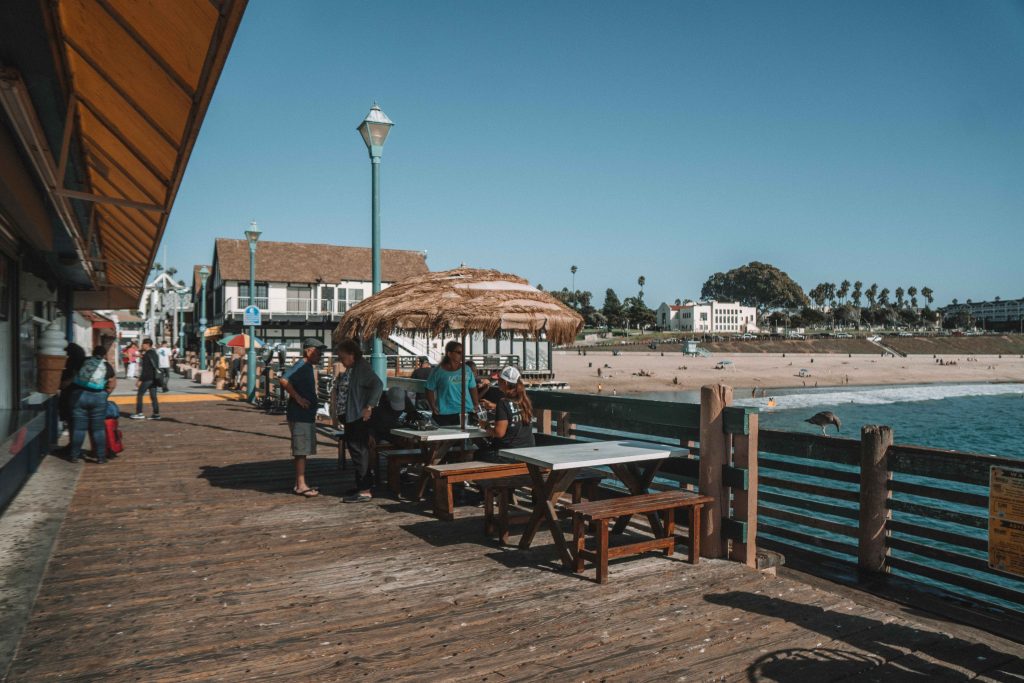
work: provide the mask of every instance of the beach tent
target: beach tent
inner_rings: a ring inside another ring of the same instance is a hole
[[[332,335],[335,346],[344,338],[368,339],[374,336],[385,339],[395,332],[414,334],[422,333],[434,337],[462,337],[464,349],[466,335],[478,332],[490,337],[514,334],[546,339],[556,345],[572,343],[583,326],[583,317],[549,294],[530,285],[528,281],[518,276],[493,270],[462,268],[414,276],[398,282],[353,306],[345,314]],[[462,425],[465,419],[465,398],[463,394]]]

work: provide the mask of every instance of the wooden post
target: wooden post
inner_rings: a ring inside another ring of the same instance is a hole
[[[716,503],[704,506],[701,543],[701,555],[710,558],[721,558],[725,556],[725,544],[722,538],[722,510],[723,496],[728,496],[728,490],[723,488],[722,470],[727,461],[727,446],[726,435],[723,428],[723,409],[732,402],[733,394],[732,388],[722,384],[701,387],[699,487],[700,493],[714,497]],[[728,504],[727,498],[723,503]]]
[[[743,563],[752,568],[756,568],[756,541],[758,489],[758,413],[748,414],[749,435],[734,435],[734,446],[733,463],[735,467],[748,469],[748,485],[746,491],[736,491],[733,506],[735,518],[746,523],[746,542],[733,542],[730,553],[730,559]]]
[[[552,412],[550,409],[541,409],[538,416],[538,432],[542,434],[551,434]]]
[[[572,427],[569,421],[570,414],[568,412],[560,411],[556,413],[556,418],[558,423],[557,432],[558,435],[567,438],[571,436]]]
[[[876,573],[885,571],[887,554],[886,539],[887,522],[889,515],[887,504],[890,494],[887,485],[889,479],[888,452],[893,443],[893,431],[889,426],[864,425],[861,432],[859,511],[858,554],[858,568],[863,571]]]

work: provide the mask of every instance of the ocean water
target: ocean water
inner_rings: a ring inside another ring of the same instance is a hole
[[[766,428],[819,434],[821,428],[803,421],[820,411],[827,410],[836,414],[843,424],[839,436],[859,440],[861,425],[882,424],[894,428],[894,442],[953,450],[1024,458],[1024,384],[941,384],[937,385],[901,385],[806,389],[802,388],[769,390],[766,397],[750,398],[750,388],[735,390],[734,405],[760,408],[760,425]],[[694,391],[646,393],[643,398],[699,403],[699,394]],[[768,407],[769,398],[775,398],[775,407]],[[827,431],[834,435],[836,430],[830,426]]]

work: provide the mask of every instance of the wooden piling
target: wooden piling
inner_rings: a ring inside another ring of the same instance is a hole
[[[893,442],[893,431],[889,426],[865,425],[861,431],[858,552],[858,568],[863,571],[876,573],[885,571],[887,554],[886,534],[889,511],[887,504],[890,494],[887,484],[889,479],[888,454]]]
[[[731,404],[733,397],[732,388],[721,384],[705,386],[701,388],[699,485],[700,493],[716,498],[716,504],[704,506],[701,539],[701,555],[710,558],[721,558],[725,556],[726,544],[722,538],[722,528],[723,506],[728,507],[728,490],[723,487],[723,467],[728,459],[726,435],[723,428],[723,412],[725,407]]]

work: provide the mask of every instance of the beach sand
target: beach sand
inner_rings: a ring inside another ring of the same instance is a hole
[[[555,351],[553,362],[557,381],[568,383],[574,392],[625,395],[646,392],[695,390],[704,385],[720,382],[742,389],[859,385],[1012,382],[1024,382],[1024,359],[1017,356],[943,356],[944,361],[954,361],[956,365],[940,365],[930,356],[894,357],[881,355],[799,354],[713,354],[708,357],[689,357],[680,353],[632,352],[613,356],[611,352],[587,350],[587,356],[577,355],[576,351]],[[732,361],[721,369],[714,369],[723,360]],[[798,376],[801,369],[807,369],[808,377]],[[636,375],[641,371],[652,373],[650,377]],[[602,376],[596,376],[600,367]]]

